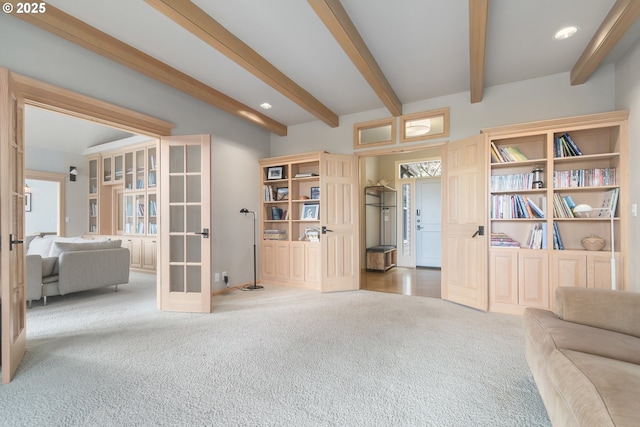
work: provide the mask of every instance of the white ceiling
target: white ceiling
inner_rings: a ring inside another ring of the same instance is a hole
[[[340,0],[400,100],[404,104],[428,98],[469,91],[470,80],[468,0]],[[339,116],[385,107],[307,2],[302,0],[193,0],[195,4]],[[76,0],[49,0],[50,4],[150,55],[252,108],[258,109],[266,100],[274,106],[264,114],[288,126],[316,120],[314,116],[141,0],[80,1]],[[570,71],[616,0],[489,0],[489,11],[484,86],[486,87]],[[640,25],[637,21],[605,61],[614,63],[640,36]],[[569,24],[579,26],[579,31],[574,37],[563,41],[553,40],[554,32]],[[29,112],[27,126],[40,125],[46,114]],[[36,131],[28,130],[27,144],[40,144]],[[103,134],[94,141],[85,140],[88,146],[100,143]],[[41,135],[52,138],[52,128]],[[58,141],[65,145],[64,135]]]

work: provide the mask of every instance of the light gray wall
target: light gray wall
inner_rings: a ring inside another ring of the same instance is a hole
[[[25,152],[25,159],[26,169],[36,171],[66,174],[68,177],[69,166],[77,166],[79,173],[76,182],[70,182],[67,177],[65,184],[65,216],[69,219],[65,224],[65,236],[78,236],[86,232],[88,227],[88,216],[85,206],[88,206],[87,193],[88,186],[85,157],[79,154],[73,154],[61,152],[54,149],[47,149],[27,146]],[[37,230],[40,231],[49,231],[47,230]]]
[[[616,108],[621,109],[629,109],[629,174],[628,178],[629,186],[629,204],[640,204],[640,170],[637,166],[640,159],[640,42],[637,42],[616,65]],[[629,250],[628,263],[630,279],[630,289],[640,293],[640,218],[631,216],[631,212],[627,212],[629,216]]]
[[[615,73],[613,64],[602,68],[585,84],[577,86],[569,86],[569,72],[541,78],[485,88],[483,102],[471,104],[469,92],[440,97],[404,105],[402,111],[406,114],[446,107],[450,107],[450,137],[432,141],[455,140],[479,133],[481,129],[503,125],[608,111],[615,109]],[[336,129],[319,122],[315,122],[288,127],[288,136],[282,137],[271,134],[271,151],[274,156],[314,151],[320,149],[339,154],[353,154],[353,127],[354,123],[386,118],[391,115],[385,108],[340,117],[340,126]]]
[[[60,183],[51,181],[27,179],[26,183],[29,187],[29,192],[25,193],[25,197],[29,194],[31,198],[31,210],[25,212],[25,235],[30,235],[43,232],[58,232],[58,214],[59,210],[58,203],[58,196]]]
[[[268,132],[124,67],[4,14],[0,14],[0,66],[31,77],[174,123],[173,135],[198,134],[212,134],[212,252],[213,256],[212,273],[227,271],[232,285],[253,282],[253,273],[247,261],[252,257],[253,246],[252,227],[247,227],[247,218],[238,211],[244,207],[254,210],[258,208],[259,195],[258,160],[269,156],[270,152]],[[79,200],[71,200],[67,190],[67,213],[73,226],[67,230],[67,234],[77,234],[86,231],[86,179],[81,176],[75,184],[83,190],[78,192]],[[27,149],[26,158],[27,167],[31,169],[58,172],[68,172],[69,159],[50,162],[56,147],[51,147],[51,153]],[[213,285],[213,290],[223,287],[223,282]],[[86,161],[73,163],[77,166],[86,165]]]

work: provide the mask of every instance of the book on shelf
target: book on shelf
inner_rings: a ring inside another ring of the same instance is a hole
[[[505,233],[491,233],[491,239],[490,246],[494,247],[520,248],[520,243],[514,240]]]
[[[272,206],[271,209],[272,216],[272,220],[282,220],[283,218],[282,213],[283,215],[283,210],[275,206]]]
[[[318,176],[318,174],[317,173],[313,173],[309,172],[307,173],[296,173],[294,176],[294,178],[301,178]]]
[[[274,229],[265,229],[263,233],[263,240],[287,240],[287,238],[286,231],[282,230]]]
[[[498,191],[514,191],[528,189],[533,189],[533,172],[528,173],[501,175],[491,175],[491,191],[495,192]]]
[[[565,157],[582,156],[583,153],[575,142],[568,133],[564,133],[561,135],[559,135],[554,138],[554,153],[555,157]]]
[[[491,146],[492,162],[495,163],[504,163],[505,161],[497,147],[495,145],[493,141],[492,140],[490,144]]]
[[[537,223],[532,225],[530,229],[527,240],[527,247],[530,249],[546,249],[547,240],[545,235],[546,233],[546,223]]]
[[[526,198],[527,203],[532,212],[532,217],[544,218],[545,217],[544,212],[529,196],[528,198]]]
[[[554,188],[590,187],[616,185],[616,168],[595,168],[593,169],[584,169],[557,171],[553,171],[553,180]]]
[[[554,245],[554,249],[559,250],[564,250],[564,248],[562,240],[557,223],[554,220],[553,225],[553,229]]]

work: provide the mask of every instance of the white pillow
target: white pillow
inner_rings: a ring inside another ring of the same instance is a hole
[[[82,238],[78,236],[74,237],[66,237],[54,236],[53,243],[52,243],[48,254],[46,255],[49,257],[58,257],[60,252],[55,248],[55,243],[60,242],[75,242]]]
[[[52,246],[57,236],[47,236],[43,237],[37,236],[30,242],[27,254],[37,254],[44,258],[48,257]]]
[[[55,242],[51,250],[53,254],[54,252],[56,257],[65,252],[85,251],[90,250],[113,249],[121,247],[121,240],[107,240],[105,241],[74,242]]]

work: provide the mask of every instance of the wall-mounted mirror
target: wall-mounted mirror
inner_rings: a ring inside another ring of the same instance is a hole
[[[354,149],[376,146],[387,145],[391,145],[395,144],[395,118],[390,118],[367,122],[358,123],[354,124]]]
[[[443,109],[434,110],[406,115],[401,116],[401,133],[400,138],[401,142],[409,142],[435,138],[445,137],[449,136],[449,108],[441,108]]]

